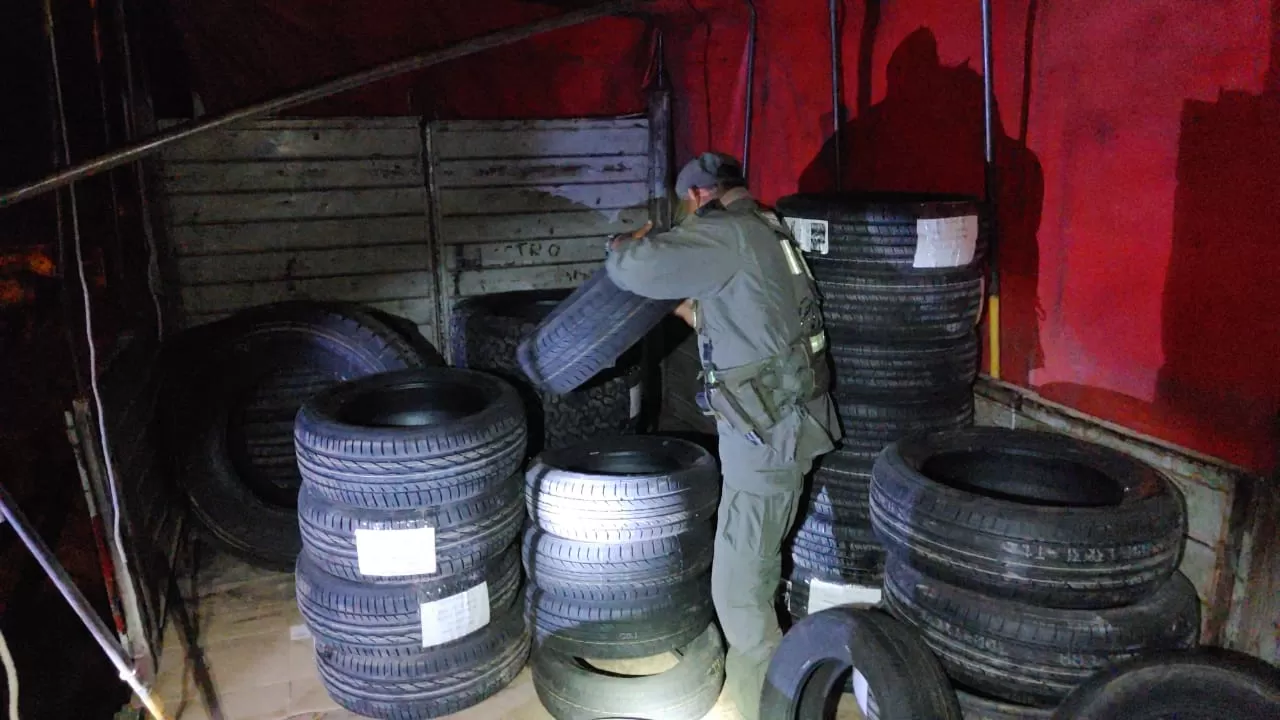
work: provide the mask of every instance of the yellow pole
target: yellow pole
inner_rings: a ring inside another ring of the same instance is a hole
[[[990,376],[994,379],[1001,379],[1000,330],[1000,299],[998,294],[992,294],[988,301],[988,318],[989,340]]]

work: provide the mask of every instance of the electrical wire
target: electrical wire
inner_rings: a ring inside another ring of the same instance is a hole
[[[7,681],[8,695],[8,720],[19,720],[18,708],[19,704],[19,684],[16,666],[3,633],[0,631],[0,658],[3,662]]]
[[[82,236],[79,219],[77,196],[75,182],[68,185],[72,225],[73,245],[83,302],[85,329],[88,346],[88,367],[91,391],[93,396],[102,456],[111,503],[113,527],[112,542],[117,552],[121,570],[128,576],[128,563],[123,540],[119,497],[106,424],[97,365],[97,353],[94,338],[91,299],[84,263]],[[64,163],[71,166],[70,148],[56,43],[54,21],[50,0],[45,0],[44,7],[46,24],[49,40],[50,54]]]

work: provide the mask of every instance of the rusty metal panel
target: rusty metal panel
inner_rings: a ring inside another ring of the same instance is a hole
[[[1032,392],[983,377],[976,385],[976,424],[1057,432],[1125,452],[1163,471],[1172,479],[1184,496],[1188,521],[1186,546],[1180,569],[1192,580],[1202,601],[1202,640],[1217,644],[1224,640],[1237,586],[1243,532],[1241,490],[1255,479],[1245,470],[1045,400]]]
[[[254,305],[293,299],[339,300],[368,303],[413,320],[428,339],[436,337],[435,256],[430,240],[420,121],[415,118],[343,118],[257,121],[209,133],[168,148],[160,157],[170,272],[175,280],[184,327],[205,323]]]
[[[429,161],[428,182],[438,252],[440,299],[444,318],[458,298],[511,291],[575,287],[599,268],[604,256],[605,240],[613,234],[636,228],[649,219],[652,196],[649,123],[645,117],[516,121],[455,121],[430,123],[425,130]]]

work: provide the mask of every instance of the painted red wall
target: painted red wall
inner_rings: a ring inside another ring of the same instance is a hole
[[[1280,292],[1275,288],[1280,256],[1280,136],[1280,0],[1154,0],[1128,3],[1005,1],[994,2],[1003,319],[1003,376],[1075,408],[1260,471],[1274,464],[1280,397]],[[844,188],[982,193],[982,77],[978,1],[910,0],[845,2],[841,5]],[[358,6],[285,0],[202,3],[173,1],[206,103],[218,110],[429,46],[553,12],[550,3],[494,2],[479,16],[463,3],[390,0]],[[308,109],[308,113],[423,114],[432,117],[572,116],[639,112],[652,39],[639,19],[612,19],[440,67]],[[759,23],[755,83],[756,101],[749,172],[762,199],[833,186],[827,3],[755,0]],[[657,4],[675,96],[677,154],[681,160],[704,148],[741,153],[747,5],[736,0],[663,0]]]

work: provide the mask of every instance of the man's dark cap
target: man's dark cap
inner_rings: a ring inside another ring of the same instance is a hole
[[[723,183],[734,185],[745,184],[741,164],[733,157],[720,153],[706,152],[689,161],[678,174],[675,188],[678,196],[683,197],[693,188],[713,188]]]

